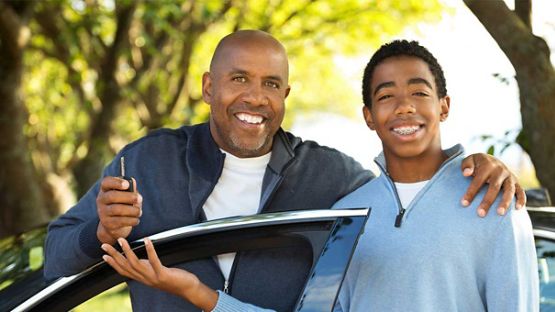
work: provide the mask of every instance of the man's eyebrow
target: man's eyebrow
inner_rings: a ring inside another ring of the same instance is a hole
[[[430,82],[423,78],[412,78],[408,80],[408,84],[424,84],[430,88],[430,89],[434,89],[433,88]]]
[[[239,74],[244,75],[250,75],[248,71],[242,69],[236,68],[232,68],[229,73],[231,75]],[[273,81],[283,82],[283,78],[281,76],[277,75],[268,75],[263,77],[264,79],[275,80]]]
[[[393,81],[390,81],[386,82],[379,84],[376,88],[373,93],[373,95],[377,95],[376,94],[380,89],[388,87],[392,87],[396,85],[395,84]]]
[[[283,83],[283,78],[282,80],[281,76],[271,75],[267,75],[269,76],[264,76],[265,79],[273,80],[281,83],[282,81]]]

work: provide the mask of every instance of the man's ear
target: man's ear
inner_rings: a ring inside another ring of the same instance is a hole
[[[212,90],[212,84],[211,77],[209,72],[205,72],[202,77],[202,95],[203,99],[207,104],[211,104]]]
[[[285,91],[285,98],[287,98],[289,94],[291,89],[290,85],[288,85]]]
[[[442,122],[446,120],[449,114],[450,106],[450,97],[448,96],[446,96],[441,99],[440,100],[440,111],[441,109],[440,117],[440,121]]]
[[[362,110],[365,121],[367,125],[371,130],[375,130],[375,128],[371,112],[371,110],[365,105],[364,104]]]

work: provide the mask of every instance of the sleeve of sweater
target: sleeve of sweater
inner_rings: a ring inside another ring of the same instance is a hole
[[[489,260],[486,282],[487,311],[539,311],[539,284],[536,253],[531,221],[525,209],[515,210],[514,205],[510,207],[509,213],[503,219],[499,226],[494,243],[492,255]]]
[[[77,273],[88,267],[101,259],[103,252],[100,247],[101,244],[97,237],[96,233],[99,221],[96,206],[96,199],[100,186],[100,180],[80,199],[78,203],[65,213],[49,224],[48,231],[45,243],[45,254],[44,275],[47,280],[51,280],[59,277],[72,275]],[[103,176],[110,175],[118,175],[117,165],[113,161],[105,170]]]
[[[255,306],[250,304],[244,303],[221,291],[218,290],[218,299],[216,307],[211,312],[275,312],[274,310],[266,309]]]

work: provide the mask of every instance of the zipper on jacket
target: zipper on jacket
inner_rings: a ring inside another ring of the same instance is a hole
[[[224,293],[229,294],[229,281],[226,279],[224,282],[223,291]]]
[[[378,161],[375,162],[381,170],[383,174],[387,177],[387,180],[392,188],[397,205],[398,211],[397,217],[396,215],[394,226],[398,228],[401,227],[402,222],[406,209],[402,206],[396,187],[389,174],[383,167]]]
[[[395,223],[395,227],[400,227],[402,222],[402,219],[406,210],[403,208],[402,207],[399,211],[398,215],[396,216]]]

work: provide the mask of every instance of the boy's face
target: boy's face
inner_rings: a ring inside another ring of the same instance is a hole
[[[371,89],[372,108],[363,107],[364,117],[369,128],[376,131],[381,140],[386,157],[409,158],[423,158],[434,153],[441,152],[439,122],[446,119],[449,111],[449,97],[438,99],[434,76],[429,69],[428,64],[419,58],[407,56],[388,57],[374,69],[371,81]]]

